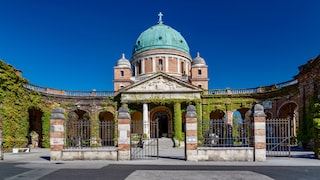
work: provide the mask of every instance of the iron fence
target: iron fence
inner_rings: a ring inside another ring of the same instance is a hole
[[[202,146],[205,147],[249,147],[250,143],[250,133],[251,131],[250,124],[246,122],[236,123],[232,125],[233,124],[228,124],[222,120],[203,120],[202,122],[203,138],[204,138]]]
[[[93,123],[88,120],[78,120],[76,121],[69,121],[67,124],[67,140],[66,147],[69,148],[78,148],[93,147],[114,146],[114,133],[115,129],[114,122],[112,121],[102,121],[98,123]]]
[[[266,122],[266,150],[267,156],[290,156],[291,148],[291,144],[290,123],[290,119],[267,119]]]
[[[159,129],[158,122],[153,120],[150,124],[150,137],[146,137],[148,136],[144,134],[142,134],[143,128],[142,120],[140,121],[136,121],[131,123],[131,132],[134,132],[131,134],[130,143],[131,148],[130,153],[130,159],[133,160],[154,159],[160,158],[159,157],[159,138],[158,140],[159,134]]]

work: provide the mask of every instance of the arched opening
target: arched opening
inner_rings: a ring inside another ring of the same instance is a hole
[[[29,143],[30,145],[31,143],[34,148],[38,147],[42,147],[43,136],[42,135],[42,119],[43,113],[41,110],[34,108],[32,108],[28,110],[29,116]]]
[[[299,124],[298,119],[297,111],[298,107],[296,103],[294,102],[287,102],[280,107],[278,111],[278,117],[284,119],[289,118],[290,120],[290,132],[291,136],[296,137],[297,135],[297,125]]]
[[[170,137],[170,139],[173,135],[172,126],[172,119],[171,110],[166,107],[162,106],[160,106],[151,110],[150,115],[151,119],[150,130],[150,136],[152,137],[156,137],[156,133],[157,133],[153,125],[156,123],[154,122],[158,122],[158,132],[159,137]]]
[[[241,114],[241,118],[244,119],[245,119],[245,117],[246,113],[251,109],[248,108],[241,108],[236,110]]]
[[[101,112],[99,115],[100,126],[99,127],[100,131],[99,133],[102,147],[103,146],[113,146],[114,144],[114,130],[115,132],[114,125],[114,116],[112,113],[105,111],[106,112]]]
[[[89,114],[85,111],[81,110],[76,110],[71,112],[70,112],[68,117],[69,117],[67,138],[68,140],[67,145],[71,147],[83,147],[90,146],[90,139],[91,127]]]
[[[167,113],[163,111],[160,111],[156,113],[155,114],[153,118],[156,121],[158,121],[158,125],[159,137],[168,137],[168,115]]]
[[[232,119],[232,134],[230,134],[232,138],[232,144],[237,146],[241,146],[245,144],[246,144],[246,134],[249,129],[247,128],[246,127],[244,123],[243,117],[245,117],[245,112],[243,111],[244,113],[242,118],[242,113],[238,110],[237,110],[233,112]]]
[[[225,113],[221,110],[217,109],[217,110],[211,112],[210,115],[210,119],[215,120],[219,120],[224,119],[225,115]]]

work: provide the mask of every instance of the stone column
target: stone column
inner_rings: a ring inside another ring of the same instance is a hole
[[[65,123],[64,110],[61,108],[53,108],[52,111],[50,119],[50,159],[51,161],[60,160],[62,159],[62,150],[65,146]]]
[[[195,106],[191,105],[190,104],[187,108],[186,117],[186,134],[185,132],[186,140],[185,138],[186,143],[185,147],[186,151],[186,160],[189,161],[198,161],[198,152],[197,150],[198,146],[197,127],[197,115]]]
[[[143,133],[147,135],[148,139],[150,136],[150,122],[148,108],[148,104],[144,103],[143,106]]]
[[[152,58],[152,71],[153,73],[157,71],[156,68],[156,62],[155,58]]]
[[[141,61],[141,74],[145,74],[145,59],[144,59],[142,60]]]
[[[168,69],[169,65],[168,56],[165,56],[165,72],[169,72],[169,67]]]
[[[123,106],[119,108],[118,113],[118,160],[130,160],[130,120],[131,120],[128,108]]]
[[[257,104],[254,106],[253,117],[253,137],[254,157],[254,161],[266,161],[266,115],[265,115],[263,106],[259,104]]]

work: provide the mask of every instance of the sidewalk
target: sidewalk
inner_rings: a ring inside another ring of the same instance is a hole
[[[267,160],[263,162],[236,162],[214,161],[202,161],[198,162],[184,161],[181,157],[176,154],[173,154],[174,156],[169,157],[170,149],[165,150],[160,153],[160,158],[155,160],[143,160],[121,161],[96,160],[88,161],[50,161],[50,149],[36,148],[38,149],[32,149],[31,152],[19,153],[4,153],[4,160],[0,162],[1,163],[21,163],[29,166],[49,166],[56,165],[72,168],[70,167],[85,168],[92,167],[96,168],[105,166],[109,164],[117,164],[140,165],[204,165],[227,166],[320,166],[320,160],[314,158],[314,153],[310,151],[293,151],[291,157],[267,157]],[[183,151],[183,148],[179,148],[178,151]],[[177,153],[177,148],[176,150],[172,153]]]

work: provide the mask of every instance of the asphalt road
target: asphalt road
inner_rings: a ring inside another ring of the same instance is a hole
[[[55,164],[55,167],[31,168],[21,168],[17,163],[0,163],[0,179],[32,179],[55,180],[71,180],[75,179],[80,180],[96,180],[101,179],[120,180],[124,179],[133,180],[139,179],[140,180],[146,179],[150,180],[161,179],[198,179],[196,180],[205,179],[257,179],[262,180],[267,179],[292,180],[297,179],[316,180],[320,180],[320,166],[231,166],[201,165],[136,165],[114,164],[106,165],[99,168],[74,168],[70,167],[66,168],[58,166],[63,166],[63,163],[59,164],[60,163]]]

